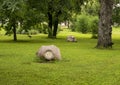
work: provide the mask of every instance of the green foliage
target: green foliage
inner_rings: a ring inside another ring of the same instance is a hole
[[[48,25],[43,23],[42,25],[43,25],[42,31],[44,34],[48,34]]]
[[[119,27],[120,23],[120,5],[119,7],[120,3],[120,2],[116,2],[115,6],[114,6],[112,20],[113,18],[113,23],[117,24]]]
[[[78,14],[81,13],[81,9],[83,9],[81,7],[86,5],[84,4],[88,2],[88,0],[73,0],[74,5],[73,6],[73,11]]]
[[[92,38],[97,38],[98,36],[97,37],[98,31],[98,24],[99,20],[97,16],[93,17],[92,15],[90,22],[90,25],[92,34]]]
[[[99,5],[99,1],[97,0],[90,0],[92,1],[87,1],[89,2],[85,3],[86,4],[81,7],[81,13],[83,13],[89,15],[95,16],[98,15],[100,6]]]
[[[77,27],[76,26],[77,31],[79,31],[83,33],[87,33],[89,28],[88,23],[89,23],[88,19],[89,18],[83,15],[80,16],[76,19],[78,19],[76,23]]]
[[[52,37],[53,36],[55,35],[56,37],[56,30],[58,30],[58,23],[62,22],[66,20],[70,20],[71,16],[73,12],[78,12],[78,10],[80,10],[82,3],[83,5],[85,1],[88,1],[86,0],[28,0],[28,5],[29,3],[30,8],[35,9],[41,13],[45,15],[47,23],[48,23],[48,36]],[[39,3],[40,2],[42,3]]]
[[[28,7],[28,12],[25,13],[25,16],[22,22],[22,29],[26,30],[30,30],[31,28],[31,26],[33,26],[37,25],[42,22],[45,21],[46,21],[45,15],[36,10],[35,8],[31,9]]]
[[[23,0],[5,0],[0,2],[1,3],[0,8],[0,20],[2,24],[2,26],[6,31],[6,35],[14,34],[14,41],[18,40],[17,39],[16,32],[16,30],[20,21],[23,19],[25,11],[25,1]]]
[[[80,15],[74,18],[73,19],[72,23],[71,28],[72,31],[76,31],[84,33],[92,32],[94,38],[96,36],[97,38],[96,34],[97,36],[98,28],[98,17],[96,16]]]
[[[90,27],[89,22],[89,16],[85,15],[80,15],[78,16],[77,16],[73,22],[72,30],[73,29],[74,29],[79,32],[85,33],[89,32]]]
[[[31,29],[33,30],[29,30],[29,35],[35,35],[39,33],[37,30]]]
[[[66,20],[70,20],[71,16],[73,12],[78,12],[78,10],[80,10],[82,3],[83,5],[85,1],[88,1],[86,0],[55,0],[3,0],[5,1],[0,1],[0,20],[4,24],[8,23],[12,24],[7,26],[11,26],[10,27],[4,26],[8,28],[6,28],[7,33],[11,33],[8,31],[13,29],[16,26],[17,29],[19,24],[20,30],[24,30],[26,31],[31,30],[31,27],[38,24],[43,22],[47,22],[47,23],[51,22],[52,27],[51,28],[48,23],[48,27],[49,26],[47,30],[51,33],[50,34],[56,35],[55,33],[58,26],[58,23],[62,22]],[[52,20],[50,22],[49,18],[48,13],[52,16]],[[45,27],[44,31],[46,31],[43,33],[47,33]],[[15,24],[15,25],[13,28],[13,24]],[[9,30],[8,29],[9,27]]]
[[[29,29],[23,29],[25,28],[20,29],[22,28],[18,29],[17,33],[20,34],[27,34],[31,35],[41,33],[48,34],[48,25],[45,23],[41,23],[39,24],[39,23],[32,26],[29,27]]]

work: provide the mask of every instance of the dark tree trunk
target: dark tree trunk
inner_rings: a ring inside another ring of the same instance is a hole
[[[53,33],[53,37],[56,38],[58,27],[58,21],[59,23],[58,19],[58,15],[57,13],[55,17],[54,28]]]
[[[48,14],[48,21],[49,19],[48,26],[48,36],[49,38],[52,37],[52,15],[49,11]]]
[[[52,25],[53,21],[53,16],[52,15],[53,11],[52,7],[53,3],[53,1],[50,1],[48,4],[48,14],[47,12],[48,16],[48,37],[51,38],[52,38],[53,34],[52,36],[52,29],[53,23]]]
[[[61,10],[57,11],[59,12],[56,12],[54,19],[55,20],[54,23],[53,36],[55,38],[56,38],[58,27],[59,21],[59,17],[61,14]]]
[[[101,7],[100,10],[99,18],[100,18],[99,22],[98,37],[98,42],[96,47],[98,48],[102,48],[100,47],[105,48],[112,47],[112,44],[113,46],[111,35],[112,37],[112,25],[111,27],[112,23],[112,14],[113,4],[113,0],[99,0],[100,2]]]
[[[17,41],[16,29],[16,25],[14,23],[12,27],[13,27],[13,33],[14,41]]]

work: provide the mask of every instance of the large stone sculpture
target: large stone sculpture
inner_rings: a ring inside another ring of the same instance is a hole
[[[54,45],[51,45],[47,46],[41,46],[37,53],[36,54],[39,58],[44,59],[49,61],[52,60],[61,60],[61,56],[59,48]]]

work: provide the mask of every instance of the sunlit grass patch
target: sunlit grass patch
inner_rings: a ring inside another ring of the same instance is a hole
[[[120,83],[119,78],[120,80],[120,38],[120,34],[113,30],[113,42],[115,43],[112,49],[96,49],[95,47],[97,43],[97,39],[91,39],[91,34],[85,34],[77,33],[69,31],[63,31],[58,33],[57,39],[49,39],[48,40],[47,35],[41,34],[37,35],[33,35],[31,39],[26,35],[18,35],[18,41],[16,42],[12,41],[12,36],[0,36],[0,85],[119,85]],[[61,61],[47,62],[41,62],[37,61],[36,54],[37,50],[43,45],[50,45],[53,44],[60,48],[62,59]],[[78,42],[67,42],[66,39],[67,35],[73,35],[77,38]]]

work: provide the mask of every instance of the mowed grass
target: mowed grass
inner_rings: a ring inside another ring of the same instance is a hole
[[[113,31],[113,41],[115,44],[112,49],[99,49],[93,48],[97,45],[97,40],[95,39],[91,39],[91,35],[89,34],[84,34],[76,33],[68,31],[63,31],[58,34],[57,39],[49,39],[48,40],[47,35],[41,34],[32,36],[32,38],[31,39],[26,36],[28,35],[18,35],[18,41],[16,42],[12,41],[12,36],[4,36],[1,32],[0,41],[0,85],[120,85],[120,33],[118,29]],[[45,45],[50,45],[52,44],[58,46],[60,49],[62,57],[62,61],[46,62],[38,62],[36,55],[35,55],[40,46]],[[72,35],[76,36],[78,41],[77,43],[67,42],[66,41],[66,36],[68,35]]]

